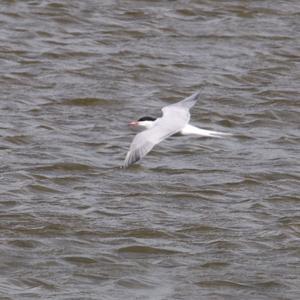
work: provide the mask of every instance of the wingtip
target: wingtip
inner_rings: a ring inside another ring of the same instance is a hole
[[[132,165],[133,164],[127,163],[124,162],[122,166],[120,167],[123,169],[127,169],[128,167]]]
[[[200,90],[199,90],[195,92],[191,95],[179,102],[178,103],[187,107],[190,108],[195,105],[195,104],[198,100],[200,96]]]
[[[201,92],[202,91],[198,90],[191,96],[194,97],[195,100],[199,98]]]
[[[129,161],[128,163],[128,159],[127,156],[122,166],[123,169],[125,169],[129,167],[130,165]]]
[[[138,160],[134,161],[125,161],[121,167],[123,169],[127,169],[128,168],[137,162]]]
[[[129,151],[127,154],[127,155],[123,164],[123,168],[127,168],[135,163],[140,160],[140,158],[137,154],[136,151],[132,152]]]

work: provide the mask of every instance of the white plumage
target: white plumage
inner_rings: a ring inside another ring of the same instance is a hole
[[[195,135],[211,137],[221,137],[229,134],[220,132],[207,130],[198,128],[189,124],[190,116],[189,110],[198,100],[200,93],[199,91],[179,102],[163,107],[162,110],[163,114],[161,118],[155,119],[148,117],[152,121],[131,122],[142,127],[146,127],[147,129],[137,134],[134,138],[130,146],[130,148],[126,156],[124,163],[124,167],[127,167],[143,158],[154,146],[170,136],[175,134],[188,135]]]

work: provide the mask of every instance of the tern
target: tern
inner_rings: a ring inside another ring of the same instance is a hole
[[[151,151],[153,147],[167,138],[173,135],[193,135],[205,137],[218,137],[218,138],[230,135],[230,133],[227,133],[202,129],[189,124],[190,116],[189,110],[195,105],[200,95],[199,91],[179,102],[163,107],[162,110],[163,115],[159,118],[155,118],[146,116],[130,123],[129,125],[146,129],[135,136],[130,146],[130,148],[126,156],[123,166],[125,168],[139,161]]]

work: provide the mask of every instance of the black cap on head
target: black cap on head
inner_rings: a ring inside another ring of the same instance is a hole
[[[146,116],[144,117],[143,117],[137,120],[140,121],[154,121],[157,119],[152,117]]]

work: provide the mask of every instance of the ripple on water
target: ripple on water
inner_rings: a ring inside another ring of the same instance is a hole
[[[65,162],[58,162],[60,163],[51,164],[43,166],[39,166],[32,169],[33,171],[37,171],[42,172],[42,171],[63,173],[78,172],[89,172],[93,170],[94,169],[93,166],[87,165],[88,164]]]
[[[170,255],[180,253],[180,251],[175,250],[171,249],[159,248],[147,246],[133,245],[132,246],[120,247],[118,250],[119,253],[129,255],[137,255],[140,257],[145,257],[149,255]]]
[[[61,104],[65,105],[76,106],[93,106],[91,107],[97,106],[101,106],[101,107],[109,105],[109,106],[112,105],[112,102],[106,99],[98,98],[76,98],[74,99],[68,99],[64,100]]]
[[[63,257],[63,261],[64,260],[69,263],[77,265],[83,265],[88,266],[88,265],[97,263],[97,260],[89,257],[83,256],[66,256],[68,257]]]
[[[0,298],[13,300],[24,299],[145,299],[149,300],[178,299],[282,299],[299,300],[299,294],[299,146],[299,33],[299,1],[222,1],[168,1],[101,1],[37,1],[2,0],[0,12],[0,55],[2,67],[0,71],[0,127],[1,131],[0,222],[1,235],[0,254]],[[233,133],[233,137],[221,139],[173,137],[157,146],[142,162],[127,169],[120,168],[134,134],[126,127],[129,121],[143,115],[160,116],[162,106],[176,102],[199,88],[202,94],[198,104],[191,111],[192,124],[200,127]]]

